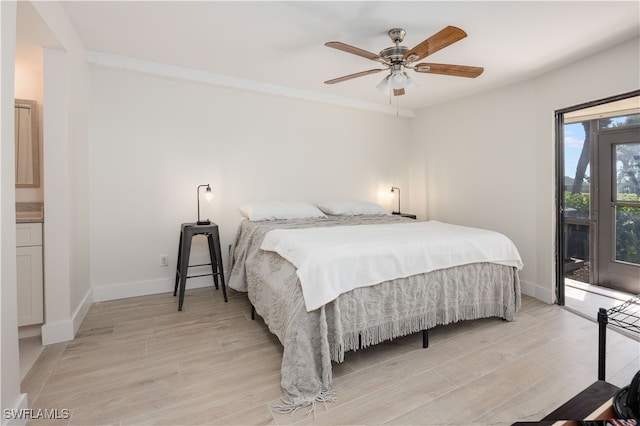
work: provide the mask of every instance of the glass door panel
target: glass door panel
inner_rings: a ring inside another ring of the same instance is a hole
[[[616,201],[637,201],[640,197],[640,143],[627,143],[615,145],[615,150],[614,161],[616,165],[616,179],[614,183],[616,189],[615,194]]]
[[[640,207],[616,207],[615,236],[615,260],[618,262],[623,262],[635,265],[640,266]]]
[[[564,125],[564,185],[563,230],[564,236],[563,259],[563,277],[586,283],[591,283],[591,237],[592,233],[591,206],[591,159],[591,150],[592,128],[595,122],[589,121],[568,124]]]
[[[599,199],[598,204],[598,255],[597,284],[635,294],[640,293],[640,129],[636,128],[618,129],[601,132],[598,136],[598,160],[600,164],[598,176]]]

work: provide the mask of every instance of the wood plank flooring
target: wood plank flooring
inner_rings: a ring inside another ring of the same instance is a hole
[[[547,305],[527,296],[523,297],[523,307],[514,322],[491,319],[457,323],[430,330],[430,347],[423,350],[420,333],[347,354],[344,363],[334,365],[334,385],[339,401],[318,406],[316,419],[308,417],[303,409],[291,416],[274,413],[273,406],[281,402],[280,371],[282,347],[260,319],[250,321],[250,307],[245,294],[229,291],[229,302],[224,304],[220,291],[207,288],[187,290],[183,312],[177,312],[177,299],[169,293],[93,304],[74,341],[48,346],[22,383],[22,392],[28,392],[31,409],[70,409],[70,419],[32,421],[32,424],[105,425],[270,424],[510,424],[516,421],[538,421],[597,379],[597,324],[554,305]],[[627,385],[640,366],[640,343],[612,330],[608,331],[607,381],[619,386]]]

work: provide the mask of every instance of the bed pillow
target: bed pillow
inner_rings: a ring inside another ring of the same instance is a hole
[[[304,202],[270,201],[268,202],[259,202],[247,204],[239,208],[242,214],[251,221],[290,219],[321,218],[327,217],[322,211],[312,204]]]
[[[345,216],[366,215],[388,215],[389,213],[380,205],[376,203],[363,201],[326,201],[318,204],[318,208],[323,212],[330,215],[341,215]]]

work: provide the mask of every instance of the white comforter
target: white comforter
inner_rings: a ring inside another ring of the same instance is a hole
[[[312,311],[335,299],[341,294],[360,287],[373,285],[390,280],[471,263],[487,262],[511,266],[522,270],[523,265],[518,250],[510,239],[498,232],[443,223],[436,221],[406,223],[295,229],[275,229],[268,232],[260,249],[276,252],[294,265],[302,287],[306,310]]]

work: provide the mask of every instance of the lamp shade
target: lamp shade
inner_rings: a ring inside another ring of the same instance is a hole
[[[405,72],[404,74],[407,80],[407,85],[406,83],[405,88],[410,89],[417,87],[419,87],[418,86],[413,79],[409,77],[409,75]]]
[[[410,78],[408,74],[404,71],[402,67],[398,66],[399,67],[393,69],[390,74],[384,77],[378,84],[376,88],[384,93],[389,93],[391,88],[397,90],[408,88],[412,88],[417,87],[413,79]]]
[[[405,88],[408,83],[408,77],[400,70],[394,70],[389,79],[390,84],[392,88],[397,90]]]
[[[376,88],[384,93],[388,93],[389,91],[389,80],[390,76],[389,75],[385,77],[384,77],[376,87]]]

